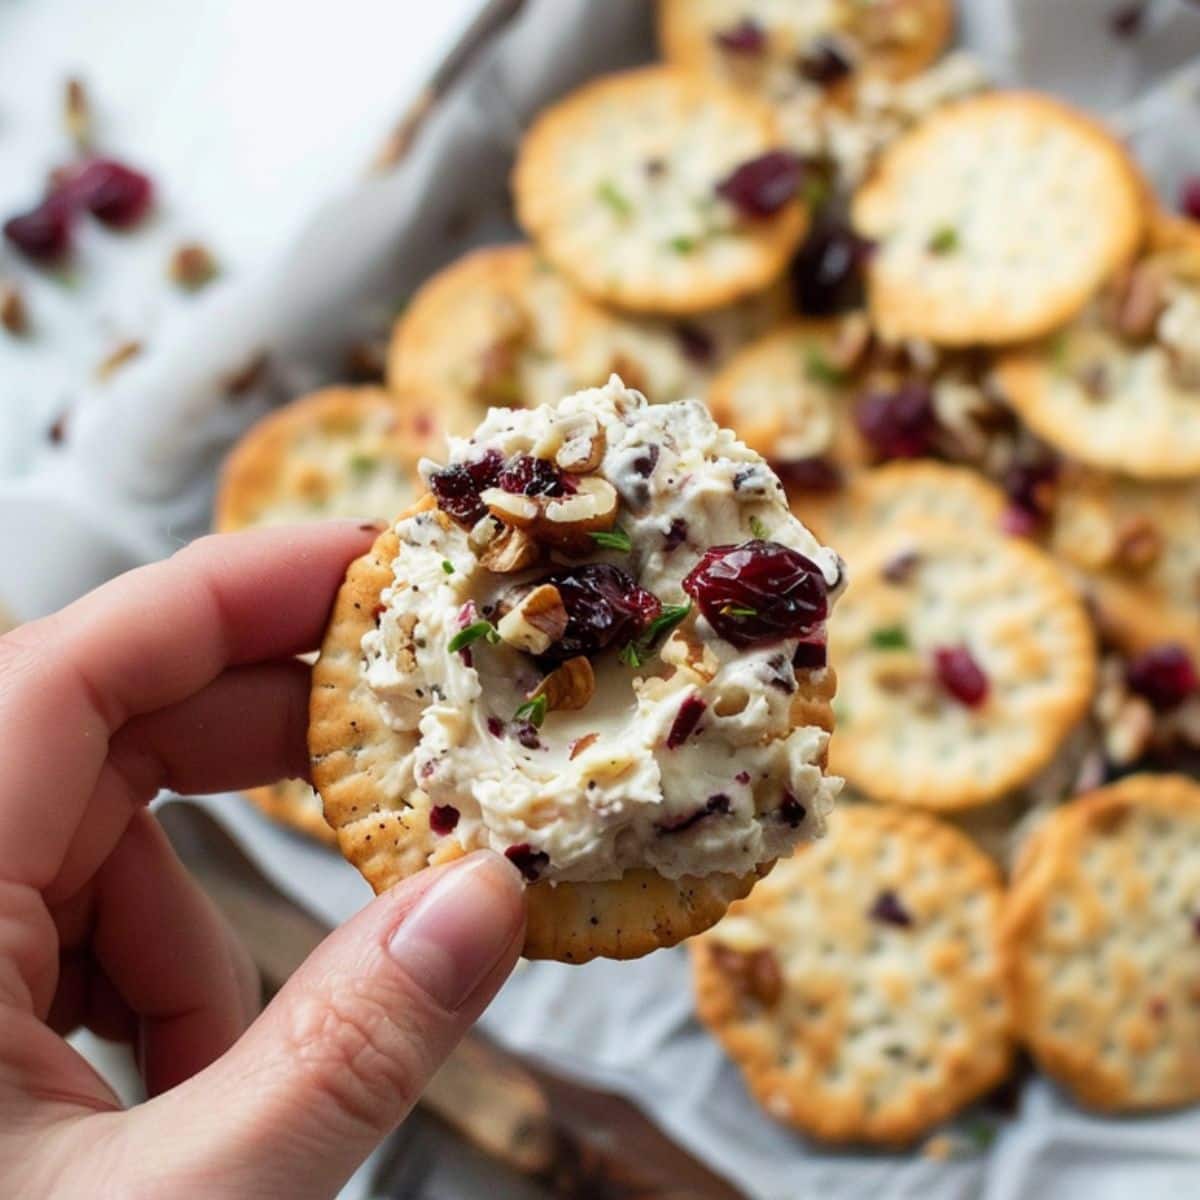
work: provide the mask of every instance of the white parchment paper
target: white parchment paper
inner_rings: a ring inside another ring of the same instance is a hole
[[[270,272],[213,296],[190,326],[127,369],[116,387],[79,405],[66,448],[49,453],[20,481],[0,485],[0,602],[22,618],[49,611],[124,568],[168,553],[206,527],[215,465],[234,437],[269,406],[338,374],[344,347],[353,336],[386,326],[394,309],[431,270],[476,243],[513,235],[505,182],[519,130],[539,106],[593,73],[648,59],[653,52],[648,0],[530,0],[439,103],[406,161],[391,174],[361,182],[315,216],[304,236]],[[1200,1111],[1143,1120],[1104,1121],[1076,1111],[1043,1080],[1025,1087],[1017,1116],[1004,1122],[990,1152],[958,1161],[820,1150],[768,1120],[746,1096],[735,1071],[693,1019],[684,952],[668,950],[631,964],[533,965],[519,970],[482,1021],[489,1032],[512,1047],[636,1101],[682,1143],[755,1198],[990,1200],[1053,1196],[1054,1200],[1169,1200],[1200,1195]],[[1109,23],[1121,0],[969,0],[961,6],[961,38],[1001,79],[1048,88],[1094,108],[1116,122],[1166,197],[1174,197],[1182,179],[1200,170],[1200,6],[1181,0],[1149,0],[1137,39],[1116,40]],[[341,859],[268,823],[234,796],[203,800],[281,889],[330,923],[342,920],[369,899],[366,886]],[[230,399],[227,380],[264,355],[266,365],[249,393]]]

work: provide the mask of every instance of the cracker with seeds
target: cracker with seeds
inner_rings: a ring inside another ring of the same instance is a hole
[[[413,434],[409,413],[381,388],[330,387],[291,403],[262,419],[243,436],[223,465],[215,504],[214,527],[223,533],[251,526],[340,517],[389,519],[408,505],[420,490],[412,444]]]
[[[512,177],[518,220],[556,269],[593,299],[636,311],[683,315],[712,309],[764,290],[779,277],[808,224],[807,211],[797,198],[805,170],[796,157],[780,149],[774,115],[767,103],[670,66],[652,66],[608,76],[587,84],[543,112],[524,136]]]
[[[1076,460],[1096,468],[1150,480],[1180,479],[1200,474],[1200,224],[1160,221],[1150,247],[1134,266],[1119,273],[1079,318],[1041,343],[1006,354],[997,364],[997,381],[1020,416],[1035,433]]]
[[[799,840],[819,833],[840,784],[824,773],[835,678],[825,663],[825,619],[843,584],[841,561],[789,514],[781,487],[761,458],[719,428],[698,401],[653,406],[614,377],[609,384],[533,410],[493,410],[471,439],[455,439],[447,467],[423,466],[432,495],[380,537],[370,554],[352,566],[337,601],[313,678],[309,738],[314,778],[343,853],[378,891],[422,868],[483,847],[504,854],[530,883],[526,955],[579,962],[598,955],[632,958],[706,928]]]
[[[1200,786],[1181,775],[1132,775],[1053,812],[1024,849],[1006,906],[1002,936],[1011,967],[1018,1032],[1042,1068],[1088,1107],[1115,1112],[1159,1109],[1200,1101]]]
[[[997,937],[1002,895],[998,869],[965,836],[932,816],[865,805],[846,805],[833,814],[827,837],[788,858],[691,947],[698,1013],[740,1068],[751,1092],[769,1114],[822,1141],[904,1145],[920,1136],[1005,1079],[1012,1062],[1011,1006]]]
[[[875,171],[854,198],[853,219],[860,232],[878,243],[867,273],[871,316],[886,338],[921,337],[944,345],[1003,344],[1042,336],[1074,317],[1102,283],[1132,259],[1144,232],[1143,186],[1124,149],[1111,134],[1082,114],[1045,95],[1020,92],[996,92],[943,107],[885,151]]]
[[[517,244],[479,248],[450,263],[423,284],[396,322],[388,350],[386,383],[405,400],[422,426],[415,450],[419,455],[444,456],[446,437],[469,434],[491,407],[533,406],[559,397],[570,382],[561,361],[561,314],[569,289],[529,245]]]
[[[1028,543],[983,529],[914,517],[847,546],[853,582],[831,625],[830,660],[840,676],[839,729],[831,747],[831,764],[852,785],[874,800],[940,809],[958,809],[986,803],[1025,783],[1046,765],[1086,711],[1095,678],[1095,653],[1090,623],[1066,576],[1046,554]]]

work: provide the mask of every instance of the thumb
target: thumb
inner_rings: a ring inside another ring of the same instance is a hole
[[[332,1196],[383,1137],[408,1114],[428,1080],[497,991],[517,960],[524,934],[523,889],[516,871],[494,853],[479,852],[440,869],[425,871],[385,893],[327,939],[291,979],[237,1044],[210,1068],[137,1110],[135,1138],[143,1148],[169,1147],[170,1162],[159,1159],[154,1169],[159,1182],[167,1175],[180,1194],[215,1196],[285,1195],[298,1199]]]

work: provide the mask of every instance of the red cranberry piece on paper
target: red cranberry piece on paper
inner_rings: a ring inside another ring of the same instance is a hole
[[[12,217],[4,223],[3,232],[6,239],[13,247],[30,260],[42,264],[52,263],[64,257],[71,245],[72,217],[70,207],[61,197],[51,196],[31,211]]]
[[[934,664],[938,681],[949,694],[967,707],[974,708],[981,706],[987,698],[989,685],[986,673],[965,646],[938,647],[934,653]]]

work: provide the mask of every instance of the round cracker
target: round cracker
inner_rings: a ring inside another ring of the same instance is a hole
[[[913,518],[846,547],[851,584],[830,624],[830,659],[841,680],[838,730],[830,749],[831,767],[872,800],[953,810],[983,804],[1026,782],[1045,766],[1087,709],[1096,673],[1092,627],[1066,576],[1048,556],[1033,546],[998,533]],[[988,691],[983,704],[971,708],[941,689],[932,666],[936,649],[965,646],[987,677]]]
[[[307,782],[297,779],[288,779],[269,785],[248,790],[244,794],[259,810],[275,821],[330,846],[337,846],[336,834],[324,818],[320,796]]]
[[[922,814],[847,804],[831,815],[827,837],[802,847],[709,932],[691,944],[698,1013],[740,1067],[751,1092],[768,1113],[821,1140],[896,1145],[910,1142],[1003,1080],[1012,1065],[1011,1006],[997,937],[1002,897],[998,869],[969,839],[945,823]]]
[[[948,43],[953,32],[954,16],[952,0],[893,0],[886,4],[866,4],[852,0],[659,0],[658,31],[663,58],[675,65],[774,96],[798,85],[797,61],[819,43],[832,41],[849,55],[855,75],[871,75],[899,81],[932,64]],[[766,37],[762,52],[753,53],[727,48],[720,38],[744,27],[749,21]]]
[[[454,261],[425,282],[395,324],[388,351],[386,381],[397,394],[421,397],[425,429],[416,452],[430,457],[444,457],[446,435],[467,436],[492,407],[531,407],[556,399],[573,389],[560,360],[561,340],[560,315],[568,290],[552,269],[526,244],[514,244],[479,248]]]
[[[310,706],[309,743],[314,781],[322,797],[326,818],[336,830],[340,850],[378,893],[426,867],[457,858],[466,852],[453,835],[435,836],[429,828],[429,800],[422,792],[401,793],[390,781],[397,765],[415,746],[416,736],[390,729],[361,680],[362,638],[373,626],[382,591],[394,582],[399,543],[393,528],[383,532],[367,555],[352,563],[337,598],[313,678]],[[527,888],[526,957],[581,963],[596,957],[635,958],[707,929],[771,867],[767,864],[757,872],[668,879],[650,870],[628,872],[620,880],[592,883],[539,882]],[[810,675],[809,693],[801,693],[792,713],[797,721],[831,730],[834,674],[829,671]],[[426,497],[420,507],[433,507],[432,498]]]
[[[411,417],[385,390],[372,387],[330,387],[288,404],[259,421],[239,441],[222,467],[215,504],[214,527],[221,533],[256,525],[320,519],[337,516],[390,519],[422,490],[416,471]]]
[[[1082,590],[1093,604],[1106,637],[1126,653],[1136,654],[1168,641],[1185,645],[1195,659],[1200,655],[1200,481],[1155,484],[1076,470],[1067,472],[1060,482],[1047,547],[1077,575]]]
[[[582,87],[543,112],[524,136],[512,178],[519,222],[560,272],[594,299],[637,311],[688,314],[715,308],[760,291],[779,277],[809,223],[799,200],[789,201],[772,216],[744,220],[716,193],[716,186],[739,166],[777,148],[779,140],[774,115],[765,102],[668,66],[653,66],[607,76]]]
[[[1024,849],[1006,908],[1002,938],[1011,961],[1017,1029],[1041,1067],[1086,1105],[1111,1112],[1155,1109],[1200,1101],[1200,788],[1183,776],[1134,775],[1066,805],[1050,815]]]
[[[1179,313],[1155,318],[1156,327],[1173,317],[1178,327],[1187,330],[1189,372],[1179,370],[1172,348],[1153,338],[1134,342],[1121,337],[1106,317],[1112,302],[1096,301],[1076,320],[1046,341],[1005,354],[997,363],[996,380],[1021,418],[1036,434],[1076,460],[1087,465],[1148,480],[1180,479],[1200,474],[1200,373],[1200,349],[1193,349],[1193,329],[1200,315],[1200,234],[1186,222],[1157,221],[1153,249],[1136,269],[1140,278],[1157,278],[1178,294]]]
[[[1145,217],[1140,183],[1128,156],[1113,136],[1086,116],[1049,97],[1035,93],[995,92],[945,106],[889,148],[853,202],[853,219],[861,232],[879,243],[868,269],[869,302],[875,322],[887,338],[917,337],[948,345],[1002,344],[1041,336],[1074,317],[1104,280],[1131,258],[1142,237]]]

